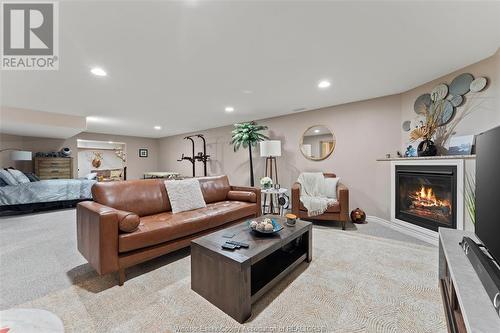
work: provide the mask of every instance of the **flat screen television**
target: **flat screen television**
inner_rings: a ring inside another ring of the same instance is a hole
[[[478,237],[484,244],[499,265],[500,263],[500,127],[496,127],[477,136],[476,141],[476,221],[475,230]]]

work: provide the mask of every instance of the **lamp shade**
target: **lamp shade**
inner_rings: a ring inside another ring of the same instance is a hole
[[[277,157],[281,156],[281,141],[277,140],[270,140],[268,141],[264,141],[260,142],[260,156],[263,157],[268,157],[270,156]]]
[[[12,151],[10,155],[12,161],[31,161],[32,159],[32,152],[28,151]]]

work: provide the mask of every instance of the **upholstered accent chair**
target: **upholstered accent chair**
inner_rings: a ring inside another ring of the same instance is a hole
[[[340,221],[342,224],[342,229],[345,230],[345,225],[349,220],[349,191],[347,187],[339,182],[337,186],[337,203],[329,207],[327,211],[319,216],[309,217],[306,209],[300,200],[300,183],[297,182],[292,185],[292,213],[299,218],[304,219],[331,221]],[[324,176],[328,178],[334,178],[337,176],[332,173],[324,173]]]

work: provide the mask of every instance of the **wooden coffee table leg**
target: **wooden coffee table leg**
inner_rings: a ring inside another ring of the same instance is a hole
[[[245,322],[251,315],[251,274],[249,262],[240,263],[228,259],[194,244],[191,244],[191,289],[213,304],[240,323]]]
[[[310,224],[309,229],[305,236],[307,240],[307,257],[306,261],[309,262],[313,261],[312,260],[312,224],[311,226]]]

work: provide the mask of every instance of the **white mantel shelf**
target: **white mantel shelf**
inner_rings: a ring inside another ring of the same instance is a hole
[[[436,160],[461,159],[465,160],[474,159],[476,158],[476,155],[445,155],[441,156],[419,157],[405,157],[399,158],[401,157],[381,158],[380,158],[375,161],[396,161],[417,160]]]

